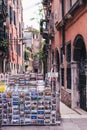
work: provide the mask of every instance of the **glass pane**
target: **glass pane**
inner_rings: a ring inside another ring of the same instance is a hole
[[[78,1],[76,0],[72,0],[72,6]]]

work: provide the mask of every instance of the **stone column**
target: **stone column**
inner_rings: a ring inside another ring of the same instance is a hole
[[[78,88],[79,82],[79,72],[78,63],[74,61],[74,62],[71,63],[71,106],[72,108],[76,108],[79,107],[80,103],[78,102],[80,101]]]

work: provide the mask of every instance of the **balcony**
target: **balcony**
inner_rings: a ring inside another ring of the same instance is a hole
[[[57,21],[55,24],[57,30],[59,31],[62,27],[64,24],[64,20],[62,19],[61,21]]]

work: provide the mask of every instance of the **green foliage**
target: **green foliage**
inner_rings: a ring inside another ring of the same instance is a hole
[[[35,29],[32,29],[32,28],[28,31],[34,33],[39,33],[39,31]]]
[[[28,60],[29,58],[29,54],[28,50],[25,50],[24,55],[24,60]]]
[[[45,43],[45,41],[43,39],[41,42],[41,48],[38,53],[37,52],[34,56],[34,60],[35,59],[39,56],[39,57],[43,63],[45,61],[45,57],[43,49],[43,47]]]
[[[28,68],[28,64],[25,64],[25,68]]]
[[[45,60],[45,56],[43,50],[44,49],[40,49],[39,53],[38,53],[40,58],[42,61],[43,63]]]
[[[8,41],[6,40],[1,40],[0,43],[0,47],[2,47],[7,48],[8,46]]]
[[[38,53],[37,53],[33,56],[34,58],[35,60],[38,56]]]

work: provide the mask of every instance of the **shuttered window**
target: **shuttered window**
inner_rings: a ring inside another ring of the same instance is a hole
[[[9,9],[10,13],[10,25],[12,23],[13,11],[13,9],[10,5]]]
[[[66,47],[66,59],[69,64],[71,61],[71,44],[69,43]]]

